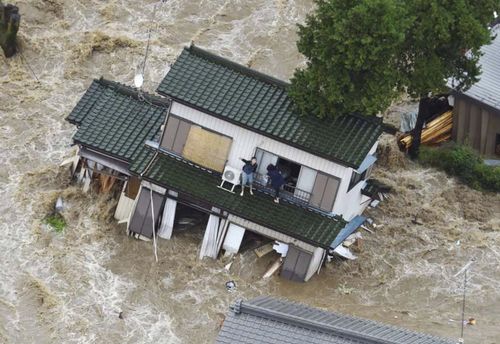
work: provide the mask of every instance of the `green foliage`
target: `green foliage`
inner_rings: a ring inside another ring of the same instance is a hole
[[[431,92],[436,93],[444,92],[448,90],[446,83],[449,78],[455,79],[455,85],[457,89],[467,89],[478,80],[480,69],[477,63],[481,55],[479,50],[482,46],[491,42],[491,34],[487,25],[493,21],[493,12],[500,9],[500,2],[496,0],[456,0],[452,1],[432,0],[416,0],[414,1],[406,1],[407,11],[412,17],[413,22],[407,33],[400,58],[400,69],[404,77],[401,81],[401,85],[406,87],[407,92],[412,96],[418,98]]]
[[[422,164],[435,167],[443,170],[451,176],[455,176],[464,183],[476,189],[496,192],[500,192],[500,167],[489,166],[483,163],[482,159],[478,156],[476,152],[469,147],[464,145],[454,145],[447,147],[432,148],[423,146],[420,153],[419,160]]]
[[[48,216],[44,219],[44,222],[51,227],[57,232],[62,232],[66,226],[67,224],[63,216],[58,213],[55,213]]]
[[[308,58],[307,69],[297,70],[293,78],[290,93],[303,113],[323,117],[356,112],[374,114],[388,107],[397,93],[394,86],[400,78],[396,65],[398,52],[405,37],[404,33],[410,23],[403,7],[397,0],[356,0],[352,1],[334,0],[318,0],[315,13],[307,17],[306,26],[299,26],[298,50]]]
[[[305,26],[299,25],[298,50],[307,57],[307,68],[295,71],[290,92],[302,113],[323,117],[355,112],[371,115],[386,109],[402,90],[417,98],[425,96],[430,92],[438,93],[446,90],[446,83],[449,78],[455,79],[457,88],[466,89],[476,81],[480,72],[477,62],[480,56],[479,47],[490,42],[491,36],[487,26],[493,19],[493,10],[500,11],[500,0],[414,0],[410,1],[390,0],[316,0],[317,9],[307,17]]]

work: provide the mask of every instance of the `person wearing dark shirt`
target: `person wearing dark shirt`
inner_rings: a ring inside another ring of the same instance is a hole
[[[250,193],[252,196],[253,194],[253,176],[257,169],[257,161],[256,157],[252,157],[251,160],[247,160],[242,158],[240,158],[244,163],[244,165],[242,169],[243,171],[241,177],[242,177],[241,190],[240,196],[244,196],[244,189],[247,184],[249,185]]]
[[[279,203],[279,198],[280,188],[285,184],[285,180],[278,169],[275,165],[270,164],[267,168],[268,173],[266,174],[269,176],[271,185],[275,192],[275,196],[274,201],[275,203]]]

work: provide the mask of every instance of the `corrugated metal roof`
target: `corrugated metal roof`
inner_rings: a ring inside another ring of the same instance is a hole
[[[263,74],[215,55],[196,47],[192,46],[184,49],[158,88],[158,92],[230,122],[268,136],[309,152],[354,168],[359,166],[382,132],[381,122],[376,118],[357,115],[341,115],[333,119],[323,120],[310,116],[300,116],[287,92],[288,83]]]
[[[412,344],[451,344],[457,342],[452,340],[415,332],[365,319],[325,311],[280,299],[265,296],[261,296],[247,302],[239,301],[232,307],[232,312],[229,313],[217,338],[216,343],[221,344],[238,343],[245,344],[249,343],[276,344],[280,343],[297,344],[309,343],[314,344]]]
[[[491,44],[483,46],[481,49],[482,55],[479,61],[481,67],[482,73],[478,82],[472,85],[472,87],[466,91],[462,93],[492,107],[500,110],[500,24],[495,26],[492,30],[493,35],[496,35]]]
[[[169,102],[162,98],[144,94],[139,95],[138,90],[112,81],[101,79],[94,80],[73,110],[67,118],[69,122],[77,125],[78,129],[73,138],[74,142],[92,148],[109,155],[130,162],[144,147],[145,141],[156,137],[168,111]]]

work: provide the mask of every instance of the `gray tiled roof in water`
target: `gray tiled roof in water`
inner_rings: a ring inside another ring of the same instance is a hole
[[[287,83],[233,62],[196,47],[185,48],[163,80],[157,90],[160,94],[167,95],[182,103],[224,120],[311,153],[347,166],[355,168],[359,166],[381,134],[382,130],[381,121],[371,116],[338,114],[335,119],[321,120],[312,116],[300,116],[288,94]]]
[[[249,301],[237,301],[224,321],[223,326],[216,340],[218,344],[238,343],[243,344],[257,343],[266,344],[302,344],[306,343],[317,344],[453,344],[457,341],[415,332],[365,319],[328,312],[280,299],[265,296],[261,296]]]

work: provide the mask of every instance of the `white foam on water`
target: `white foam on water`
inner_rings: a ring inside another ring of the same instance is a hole
[[[452,277],[471,257],[476,257],[469,284],[469,312],[479,318],[481,329],[471,333],[478,342],[492,341],[498,312],[497,290],[500,286],[500,239],[498,230],[486,230],[496,219],[482,221],[479,216],[467,214],[463,203],[482,204],[481,196],[467,189],[460,189],[456,182],[433,170],[412,166],[377,175],[395,187],[393,199],[382,203],[373,217],[385,226],[374,235],[367,235],[365,249],[356,263],[332,263],[307,284],[297,286],[274,277],[265,281],[261,280],[253,252],[245,252],[227,273],[222,262],[195,262],[196,248],[182,240],[160,243],[160,264],[152,263],[151,247],[124,237],[123,231],[108,223],[101,211],[108,203],[92,196],[83,196],[76,191],[68,195],[70,224],[63,233],[54,233],[40,223],[47,211],[43,203],[66,190],[66,176],[57,174],[57,164],[70,154],[69,146],[74,127],[63,121],[92,80],[101,76],[130,84],[138,65],[142,62],[153,8],[158,2],[109,1],[104,3],[86,0],[39,2],[21,0],[22,28],[20,35],[25,56],[41,81],[38,85],[19,57],[7,60],[0,57],[0,272],[0,323],[8,332],[0,334],[10,342],[54,342],[77,343],[114,342],[204,343],[215,337],[220,316],[235,299],[271,293],[331,309],[345,305],[344,311],[386,321],[381,312],[407,310],[415,314],[406,321],[413,328],[451,336],[457,332],[441,318],[458,314],[463,279]],[[158,30],[152,32],[151,45],[145,76],[145,88],[152,92],[183,47],[191,41],[236,61],[285,79],[304,61],[294,47],[296,25],[312,7],[311,1],[225,0],[198,1],[172,0],[165,3],[158,12]],[[409,220],[414,215],[425,216],[424,226],[412,226]],[[236,282],[236,292],[228,293],[224,285],[229,279]],[[339,292],[338,283],[354,290],[349,296]],[[112,41],[122,37],[130,46],[121,47]],[[493,198],[489,196],[491,208],[497,206]],[[99,38],[92,42],[91,34]]]

